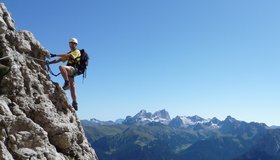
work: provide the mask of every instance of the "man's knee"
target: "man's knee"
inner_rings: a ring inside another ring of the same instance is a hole
[[[65,69],[64,68],[63,66],[59,66],[59,70],[61,71]]]

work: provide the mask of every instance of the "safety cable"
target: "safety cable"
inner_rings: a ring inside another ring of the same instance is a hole
[[[24,55],[28,58],[30,58],[38,61],[43,62],[46,64],[47,68],[47,72],[49,72],[54,76],[56,77],[62,73],[55,74],[55,72],[54,74],[50,67],[49,64],[49,62],[47,61],[36,58],[26,55]],[[0,61],[9,57],[12,57],[14,55],[10,55],[8,56],[2,57],[1,56]]]
[[[55,74],[55,72],[54,74],[50,67],[49,64],[49,63],[50,62],[46,61],[36,58],[29,56],[26,55],[26,57],[31,58],[35,60],[40,61],[45,63],[47,67],[47,72],[49,72],[54,76],[56,77],[62,73]]]
[[[1,58],[0,59],[1,60],[8,58],[8,57],[12,57],[12,55],[8,55],[10,56],[6,56]]]
[[[26,55],[26,57],[39,61],[44,62],[46,61],[36,58]]]

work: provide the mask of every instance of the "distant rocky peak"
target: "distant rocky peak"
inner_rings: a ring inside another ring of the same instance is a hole
[[[141,118],[139,119],[144,118],[151,118],[152,117],[152,113],[148,112],[147,111],[143,109],[144,110],[142,110],[133,117],[136,118]]]
[[[180,127],[184,127],[185,126],[184,123],[183,119],[185,119],[180,116],[177,116],[171,120],[169,124],[170,127],[179,128]]]
[[[154,117],[155,119],[155,117],[164,119],[169,120],[170,120],[170,116],[168,112],[164,109],[159,111],[158,111],[153,114],[152,117]]]
[[[151,123],[155,123],[153,122],[165,124],[167,125],[169,123],[170,119],[169,113],[165,110],[161,110],[156,112],[153,114],[143,109],[144,110],[142,110],[134,116],[133,117],[129,116],[127,116],[125,120],[124,119],[123,124],[130,124],[128,125],[135,124],[142,124],[140,125]]]
[[[99,122],[101,121],[95,118],[93,118],[89,120],[92,122]]]
[[[146,114],[148,112],[144,109],[140,110],[141,111],[137,114]]]
[[[196,122],[200,122],[205,120],[205,119],[200,117],[196,115],[194,116],[190,116],[186,118],[189,118],[191,121]]]
[[[221,121],[217,118],[215,117],[211,119],[210,122],[214,124],[219,124]]]
[[[218,118],[214,117],[211,119],[211,121],[216,122],[220,122],[220,120]]]
[[[230,116],[226,116],[228,117],[224,120],[224,122],[231,123],[237,122],[238,121],[234,118]]]

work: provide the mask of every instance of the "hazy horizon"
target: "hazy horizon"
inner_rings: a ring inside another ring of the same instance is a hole
[[[243,120],[241,119],[237,119],[237,118],[230,115],[229,115],[224,118],[220,118],[213,116],[215,117],[204,117],[197,115],[179,115],[171,116],[168,110],[164,109],[160,109],[162,110],[166,110],[169,114],[171,119],[172,119],[178,116],[185,116],[187,117],[198,116],[206,120],[207,120],[211,119],[216,118],[222,121],[223,121],[229,116],[239,121],[243,121],[247,123],[255,122],[258,123],[264,123],[268,126],[278,126],[280,127],[279,125],[272,124],[268,124],[264,122],[248,121]],[[161,111],[159,110],[155,111],[155,112],[151,112],[145,109],[141,109],[141,110],[132,115],[128,115],[124,117],[120,117],[115,119],[99,119],[95,117],[93,117],[82,119],[80,120],[89,120],[94,118],[95,119],[102,121],[113,121],[113,122],[120,119],[124,119],[122,120],[126,119],[127,116],[132,116],[132,117],[134,116],[142,110],[145,110],[148,114],[148,112],[152,113],[152,114],[158,111]]]

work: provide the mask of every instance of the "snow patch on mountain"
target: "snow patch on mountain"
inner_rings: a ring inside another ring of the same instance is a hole
[[[145,110],[141,110],[141,111],[134,116],[135,117],[127,116],[123,123],[126,124],[142,124],[153,123],[153,122],[165,124],[167,125],[170,121],[171,120],[169,114],[166,110],[162,110],[158,111],[153,114]]]

